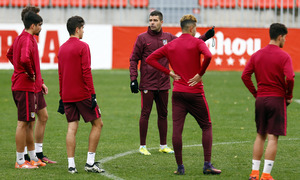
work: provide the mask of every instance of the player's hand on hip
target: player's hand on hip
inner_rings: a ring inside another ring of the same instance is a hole
[[[25,75],[26,73],[31,81],[35,82],[35,77],[36,79],[35,74],[29,74],[26,72],[25,71]]]
[[[198,74],[195,75],[195,76],[188,81],[189,86],[193,86],[197,84],[197,83],[202,81],[202,76],[201,76]]]
[[[133,93],[138,93],[139,91],[138,86],[138,82],[135,78],[135,80],[131,81],[130,86],[132,94]]]
[[[181,79],[181,77],[173,72],[174,71],[170,71],[169,75],[176,81],[180,79]]]
[[[92,94],[91,97],[92,102],[91,109],[94,109],[97,105],[96,94]]]
[[[57,112],[62,113],[60,114],[64,114],[65,113],[64,106],[62,99],[60,99],[59,102],[59,106]]]

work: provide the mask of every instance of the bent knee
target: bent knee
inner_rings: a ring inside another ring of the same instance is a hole
[[[103,122],[101,118],[99,118],[91,122],[92,124],[92,126],[94,126],[98,128],[102,128],[103,126]]]
[[[100,122],[100,127],[102,128],[104,124],[102,120]]]
[[[47,122],[48,118],[48,113],[43,111],[43,113],[39,112],[37,113],[38,117],[38,120],[42,122]]]

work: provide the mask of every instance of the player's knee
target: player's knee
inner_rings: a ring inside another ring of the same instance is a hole
[[[30,124],[26,122],[20,121],[18,121],[17,128],[25,130],[24,129],[26,130]]]
[[[43,122],[47,122],[48,118],[48,114],[44,114],[38,119]]]
[[[47,111],[42,110],[40,111],[39,111],[37,115],[38,115],[38,120],[42,122],[47,122],[48,118],[48,114]]]
[[[163,121],[167,121],[167,114],[161,114],[158,116],[158,120]]]
[[[148,112],[142,112],[141,115],[141,119],[147,119],[148,120],[150,116],[150,111]]]
[[[91,125],[100,129],[102,129],[103,125],[103,122],[101,118],[99,118],[91,122],[93,124]]]
[[[100,122],[100,128],[104,127],[102,126],[104,125],[102,119]]]

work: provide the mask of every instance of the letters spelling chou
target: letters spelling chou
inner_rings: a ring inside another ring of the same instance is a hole
[[[39,52],[40,57],[42,54],[41,61],[43,63],[51,63],[49,54],[53,53],[55,54],[54,59],[54,63],[57,63],[58,61],[57,56],[59,48],[60,43],[59,45],[58,31],[48,30],[50,31],[46,31],[46,34],[43,48],[43,52]],[[1,51],[0,56],[0,63],[8,63],[9,61],[6,56],[6,54],[8,50],[13,43],[14,40],[18,35],[17,31],[11,30],[0,30],[0,41],[1,39],[0,47]],[[36,39],[38,43],[39,41],[39,37],[36,36]]]
[[[261,38],[253,38],[249,37],[244,39],[236,37],[237,38],[224,38],[224,33],[221,31],[217,31],[214,37],[216,46],[215,44],[214,48],[212,45],[213,44],[212,40],[210,40],[206,41],[206,45],[207,44],[212,55],[224,55],[229,56],[233,55],[240,56],[246,55],[250,56],[261,48],[261,44],[262,40]],[[178,37],[183,33],[179,32],[175,35]],[[197,32],[196,37],[200,36],[199,32],[198,34]]]

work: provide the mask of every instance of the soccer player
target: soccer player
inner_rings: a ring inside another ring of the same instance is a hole
[[[45,85],[43,81],[42,76],[39,76],[40,78],[36,80],[36,91],[35,89],[37,104],[37,109],[36,113],[38,118],[36,123],[35,126],[34,136],[35,140],[35,148],[37,157],[46,163],[56,163],[56,161],[51,160],[46,156],[43,153],[43,142],[45,129],[48,118],[48,113],[46,107],[47,105],[45,101],[44,95],[48,94],[48,89],[46,85]],[[32,6],[27,6],[22,10],[21,15],[22,22],[23,21],[25,13],[29,11],[31,11],[37,14],[39,14],[40,10],[38,7]],[[27,148],[25,145],[25,150],[24,152],[25,156],[25,160],[31,161],[27,153]],[[40,72],[40,65],[38,65],[39,74]]]
[[[132,93],[138,93],[139,89],[141,92],[141,113],[139,123],[140,145],[139,152],[144,155],[152,155],[146,148],[146,138],[147,134],[149,117],[152,109],[153,101],[155,101],[157,110],[158,118],[157,122],[159,131],[160,141],[160,145],[159,152],[168,153],[175,153],[172,149],[167,146],[167,114],[168,98],[170,86],[170,77],[148,65],[145,61],[148,56],[157,49],[178,38],[170,33],[163,32],[162,28],[163,20],[163,14],[159,11],[154,10],[149,14],[149,26],[147,31],[139,35],[135,43],[133,51],[130,58],[130,74],[131,84],[130,84]],[[214,29],[209,29],[206,34],[201,36],[200,39],[206,40],[214,36]],[[160,62],[164,67],[169,68],[169,61],[165,58],[161,58]],[[140,86],[138,86],[137,76],[138,78],[138,62],[141,61],[140,68]]]
[[[250,180],[259,179],[259,172],[260,164],[264,149],[265,140],[268,139],[267,147],[265,151],[265,156],[263,172],[260,180],[273,180],[272,176],[270,175],[276,155],[279,135],[286,136],[286,127],[287,119],[286,106],[292,102],[294,82],[294,75],[291,58],[287,53],[280,49],[284,45],[288,31],[284,24],[276,23],[272,23],[269,30],[270,39],[270,43],[266,46],[252,55],[245,68],[242,75],[242,79],[244,83],[256,100],[255,105],[255,117],[257,134],[253,149],[252,172],[250,175]],[[257,90],[254,86],[251,77],[254,72],[257,83]]]
[[[74,159],[76,142],[76,135],[80,118],[80,114],[86,123],[90,121],[92,128],[89,137],[89,144],[85,169],[88,172],[102,173],[104,170],[100,168],[100,163],[95,162],[95,156],[96,150],[100,137],[101,131],[103,124],[101,117],[100,110],[97,104],[92,75],[91,70],[91,61],[90,50],[88,44],[80,40],[83,36],[85,23],[83,18],[79,16],[73,16],[67,20],[67,27],[70,37],[59,49],[58,58],[58,67],[60,91],[61,100],[59,102],[59,107],[58,112],[65,114],[68,122],[68,130],[66,138],[66,142],[68,159],[68,172],[72,173],[77,173]]]
[[[188,112],[194,117],[202,130],[202,141],[204,152],[204,161],[203,174],[220,174],[221,170],[214,168],[211,163],[212,137],[212,126],[207,102],[205,96],[203,87],[202,78],[211,60],[212,55],[203,40],[195,38],[196,30],[196,25],[197,19],[192,15],[186,15],[181,18],[180,23],[182,31],[182,35],[180,37],[155,51],[146,59],[146,62],[157,69],[162,72],[167,76],[171,76],[174,80],[173,86],[174,84],[172,99],[172,107],[173,133],[172,140],[175,153],[175,157],[178,167],[174,173],[180,175],[185,174],[185,171],[182,159],[182,133],[186,116]],[[166,57],[174,71],[174,73],[160,63],[160,59]],[[202,64],[200,54],[204,54],[204,60]]]
[[[38,166],[45,166],[46,164],[41,161],[36,155],[33,137],[33,129],[35,118],[35,114],[36,108],[35,99],[36,81],[41,80],[41,76],[39,68],[39,58],[38,47],[34,35],[38,35],[40,33],[43,20],[40,16],[35,13],[30,11],[30,12],[25,13],[23,21],[25,29],[14,41],[12,46],[7,54],[8,59],[10,60],[14,67],[14,72],[12,78],[12,91],[14,100],[16,105],[18,109],[18,123],[16,131],[17,162],[15,164],[15,168],[25,168],[27,169],[38,168]],[[25,162],[24,154],[25,142],[28,147],[28,151],[31,158],[31,162]]]

